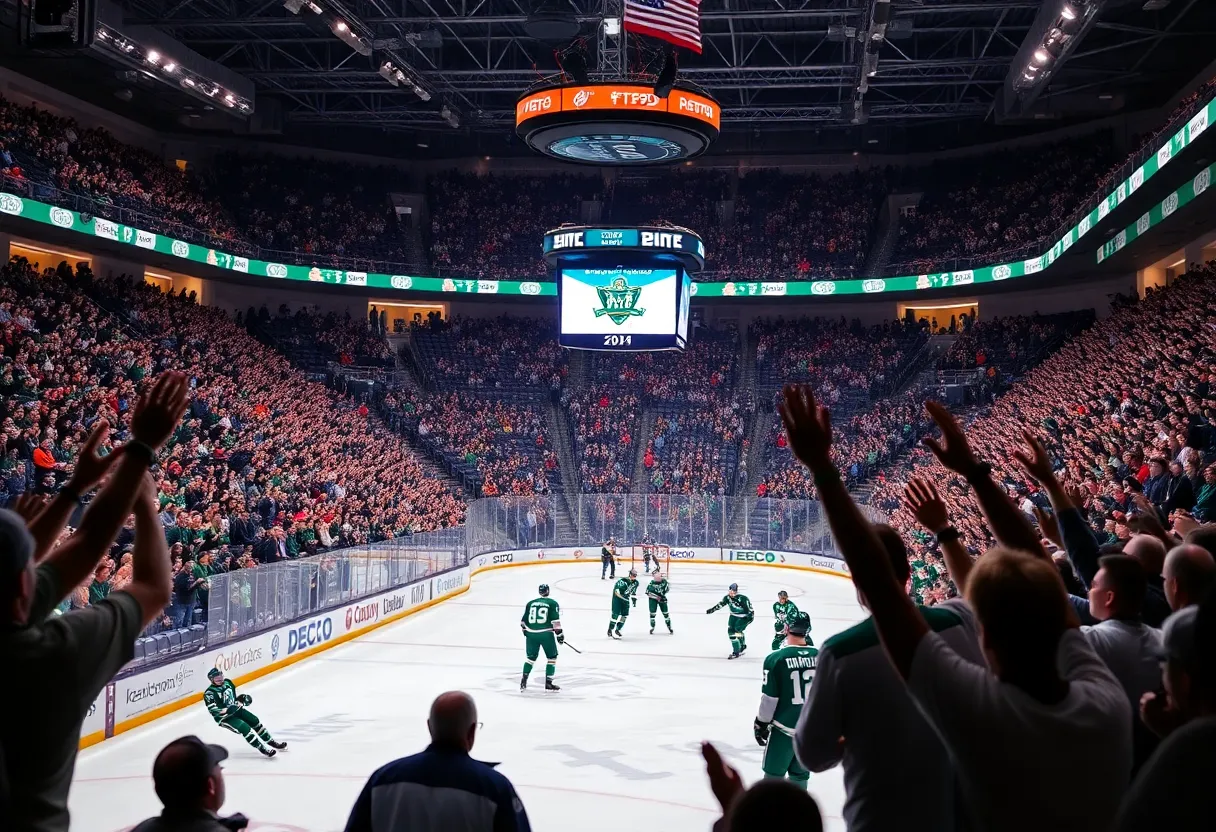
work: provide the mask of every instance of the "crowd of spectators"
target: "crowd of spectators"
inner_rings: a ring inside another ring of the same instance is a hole
[[[652,436],[644,452],[643,469],[639,474],[650,491],[663,493],[704,494],[724,495],[732,490],[741,452],[746,454],[745,420],[749,414],[738,398],[724,396],[703,405],[687,408],[667,406],[656,416]]]
[[[726,270],[733,280],[796,280],[827,276],[850,277],[861,269],[868,254],[880,207],[889,190],[890,171],[873,168],[825,176],[792,174],[774,170],[755,170],[740,178],[733,226],[721,238],[722,252],[715,254],[714,267]]]
[[[599,196],[603,186],[599,177],[585,175],[525,176],[495,176],[448,172],[432,178],[428,183],[431,223],[429,244],[433,266],[440,272],[469,278],[542,277],[548,273],[540,254],[544,232],[577,220],[581,215],[581,203]]]
[[[297,364],[311,368],[317,364],[332,362],[344,365],[378,365],[392,362],[393,354],[374,308],[367,319],[334,312],[323,313],[315,306],[302,307],[293,312],[283,303],[273,318],[264,304],[258,311],[251,306],[246,313],[237,313],[237,324],[243,323],[250,333],[267,338]]]
[[[1117,161],[1111,134],[1101,133],[1042,147],[996,151],[974,158],[937,161],[923,174],[926,189],[914,212],[900,223],[900,236],[893,257],[900,265],[891,268],[902,273],[917,274],[932,270],[935,263],[961,258],[996,258],[1019,251],[1059,230],[1067,218],[1088,199],[1093,183]]]
[[[581,390],[564,392],[562,397],[573,439],[573,452],[579,468],[579,482],[583,492],[627,492],[631,482],[641,407],[637,394],[622,392],[608,385],[593,384]]]
[[[187,372],[193,390],[189,414],[169,440],[157,482],[157,509],[170,551],[195,577],[461,523],[464,502],[422,471],[415,455],[361,406],[301,377],[281,355],[250,337],[221,311],[125,278],[97,279],[85,267],[38,271],[24,260],[16,259],[4,267],[0,284],[0,389],[3,393],[4,456],[0,461],[0,502],[10,502],[27,493],[50,494],[63,484],[92,428],[103,419],[116,426],[128,414],[142,379],[169,368]],[[125,561],[134,531],[121,531],[102,571],[91,576],[88,591],[78,590],[67,604],[81,605],[128,579]],[[180,601],[182,616],[196,596],[186,591]]]
[[[200,183],[202,191],[226,209],[250,242],[270,250],[317,256],[317,262],[326,263],[324,255],[361,257],[402,264],[408,260],[406,240],[389,199],[389,191],[411,191],[401,170],[305,158],[288,159],[227,153],[214,158]]]
[[[1155,523],[1184,534],[1199,523],[1216,521],[1216,469],[1211,469],[1216,446],[1216,334],[1206,323],[1216,312],[1216,267],[1208,265],[1135,303],[1121,305],[1111,316],[1066,343],[985,409],[975,413],[968,429],[985,438],[979,449],[999,482],[1031,517],[1051,506],[1041,487],[1025,474],[1014,456],[1022,442],[1021,430],[1031,428],[1043,440],[1058,475],[1074,493],[1074,499],[1098,542],[1117,546]],[[992,539],[964,480],[937,469],[927,451],[915,450],[879,478],[874,505],[892,514],[897,527],[916,529],[913,516],[902,504],[903,487],[912,473],[927,470],[937,481],[956,526],[973,553],[983,549]],[[917,532],[913,552],[928,570],[922,587],[928,599],[944,598],[952,589],[939,579],[942,568],[937,548],[930,537]],[[1056,534],[1045,514],[1044,536]]]
[[[569,372],[565,353],[557,344],[556,320],[525,317],[476,318],[457,316],[445,319],[436,317],[411,328],[411,343],[422,365],[419,369],[429,382],[442,390],[480,389],[557,390]]]

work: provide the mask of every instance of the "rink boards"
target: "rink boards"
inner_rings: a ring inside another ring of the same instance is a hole
[[[471,577],[482,571],[518,566],[601,561],[599,548],[564,547],[547,549],[524,549],[482,554],[471,558],[469,564],[311,617],[211,649],[109,683],[91,706],[81,729],[82,749],[201,701],[208,670],[217,666],[239,686],[468,591]],[[714,563],[795,569],[848,577],[845,562],[832,557],[789,552],[709,547],[671,549],[671,571],[677,571],[679,562]]]

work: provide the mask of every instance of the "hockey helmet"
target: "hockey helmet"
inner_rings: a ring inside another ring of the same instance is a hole
[[[218,677],[222,677],[223,675],[222,671],[214,666],[212,669],[208,671],[207,676],[209,680],[213,680]]]
[[[733,583],[729,585],[728,590],[737,592],[739,588],[737,583]]]
[[[809,617],[806,613],[800,612],[788,620],[787,625],[788,634],[796,636],[803,637],[808,633],[811,628],[811,623]]]
[[[637,573],[636,569],[631,568],[628,574],[630,576],[628,577],[636,578],[638,573]]]
[[[548,584],[541,584],[538,589],[539,594],[543,597],[547,597],[550,592],[550,588]]]
[[[656,578],[660,578],[662,577],[662,573],[660,569],[657,568],[653,570],[652,575]]]
[[[784,590],[782,590],[777,593],[779,599],[788,599],[788,593]]]

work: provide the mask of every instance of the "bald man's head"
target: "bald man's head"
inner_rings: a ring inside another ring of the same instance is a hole
[[[469,752],[473,747],[477,723],[477,712],[475,703],[468,694],[459,691],[445,692],[437,697],[432,704],[428,721],[428,726],[433,744],[449,748],[454,747]]]
[[[1199,603],[1216,583],[1216,561],[1208,550],[1199,545],[1187,543],[1173,548],[1166,557],[1163,570],[1165,596],[1172,610],[1176,611]]]
[[[1139,560],[1147,575],[1153,576],[1162,574],[1163,563],[1166,553],[1165,543],[1155,537],[1144,534],[1137,534],[1128,540],[1123,549],[1123,553]]]

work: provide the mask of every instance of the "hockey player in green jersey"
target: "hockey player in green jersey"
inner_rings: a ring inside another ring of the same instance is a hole
[[[211,715],[219,725],[243,736],[252,747],[267,757],[274,757],[277,749],[286,749],[287,743],[275,741],[256,716],[245,707],[253,702],[250,695],[237,695],[235,685],[224,677],[219,668],[213,668],[207,673],[210,684],[203,694],[203,702]]]
[[[810,690],[815,671],[818,651],[805,640],[810,627],[809,617],[805,613],[797,612],[787,620],[787,645],[766,657],[764,664],[761,703],[754,724],[756,741],[765,748],[762,766],[765,778],[787,779],[804,790],[809,779],[809,772],[796,758],[794,746],[794,734],[802,707]]]
[[[746,648],[744,630],[754,619],[754,611],[751,603],[747,596],[739,594],[737,584],[730,584],[728,592],[719,603],[707,610],[708,615],[724,607],[729,607],[730,615],[728,622],[728,635],[732,648],[732,653],[728,658],[733,659],[739,657]]]
[[[521,622],[521,627],[526,640],[526,660],[524,664],[520,685],[521,692],[526,689],[528,678],[540,651],[544,650],[546,656],[545,689],[553,692],[561,689],[551,681],[555,671],[558,652],[557,645],[565,642],[561,625],[559,605],[554,599],[549,598],[550,590],[548,584],[541,584],[538,590],[540,597],[531,601],[526,605]]]
[[[770,650],[777,650],[785,639],[786,634],[785,630],[787,623],[800,613],[799,608],[788,598],[788,594],[785,590],[778,592],[778,600],[773,605],[775,633]]]
[[[664,577],[659,569],[655,569],[652,574],[652,579],[648,584],[646,591],[649,606],[650,628],[650,634],[654,633],[656,622],[656,611],[661,609],[664,620],[670,633],[674,633],[669,615],[667,597],[669,590],[669,583]]]
[[[636,607],[637,600],[636,595],[639,585],[636,569],[630,569],[628,576],[618,580],[614,586],[612,601],[612,617],[608,629],[608,635],[617,639],[621,638],[621,632],[626,619],[629,614],[631,605]]]

